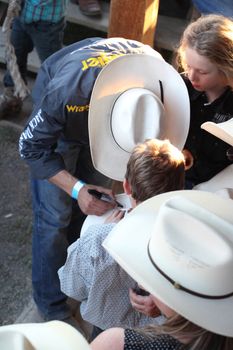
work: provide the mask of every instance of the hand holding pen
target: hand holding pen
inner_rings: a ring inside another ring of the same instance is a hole
[[[98,191],[94,189],[88,189],[88,193],[95,197],[96,198],[100,200],[106,201],[108,202],[112,202],[116,204],[117,206],[118,207],[123,208],[123,205],[114,199],[109,195]]]
[[[108,211],[116,207],[117,204],[116,204],[111,190],[108,189],[100,186],[97,186],[86,184],[80,189],[79,193],[78,198],[77,200],[80,208],[84,214],[89,215],[95,215],[100,216],[104,214]],[[100,195],[95,192],[101,193],[101,195]],[[93,189],[95,191],[92,193]],[[101,196],[104,195],[104,197]],[[105,200],[102,199],[105,198]]]

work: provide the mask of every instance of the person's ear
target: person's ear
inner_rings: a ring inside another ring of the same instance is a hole
[[[124,191],[127,195],[131,195],[132,191],[131,193],[131,187],[127,179],[124,179],[123,184]]]

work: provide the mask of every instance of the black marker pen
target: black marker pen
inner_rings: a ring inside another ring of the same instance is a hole
[[[123,205],[117,201],[115,200],[110,196],[104,193],[102,193],[94,189],[88,189],[88,193],[95,197],[96,198],[100,200],[102,200],[110,202],[114,202],[116,203],[118,207],[123,208]]]

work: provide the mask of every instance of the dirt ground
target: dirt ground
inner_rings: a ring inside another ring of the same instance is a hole
[[[31,210],[29,194],[29,185],[28,170],[26,164],[19,158],[18,149],[18,140],[20,133],[20,128],[4,121],[0,121],[0,167],[1,171],[0,180],[0,278],[1,282],[0,297],[0,325],[13,323],[22,311],[28,300],[31,293]]]
[[[32,214],[29,184],[29,170],[25,162],[20,159],[18,152],[18,140],[22,127],[10,121],[0,121],[0,217],[0,279],[1,283],[0,288],[0,325],[5,325],[14,323],[41,322],[35,315],[35,305],[32,300],[31,275],[31,248]],[[81,319],[77,302],[73,301],[69,298],[69,302],[75,313],[75,317],[81,328],[85,333],[88,339],[91,333],[91,325]]]
[[[27,166],[20,158],[18,152],[18,140],[21,130],[32,110],[32,103],[30,95],[24,101],[22,111],[17,115],[11,115],[0,121],[0,282],[0,325],[10,324],[21,318],[22,315],[32,302],[31,295],[31,247],[32,215],[30,194],[29,187],[29,172]],[[86,37],[97,36],[102,36],[103,33],[69,24],[66,29],[66,44],[72,43]],[[0,94],[3,89],[2,83],[5,70],[5,66],[0,64]],[[35,74],[31,74],[28,78],[28,86],[31,91],[35,78]]]

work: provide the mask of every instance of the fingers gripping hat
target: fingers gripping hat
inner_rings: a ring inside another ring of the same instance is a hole
[[[182,79],[176,70],[162,59],[158,57],[146,54],[131,54],[116,58],[102,69],[95,82],[90,102],[89,117],[89,135],[92,160],[95,168],[106,176],[116,180],[122,181],[125,174],[127,162],[134,146],[138,143],[152,138],[167,139],[179,149],[183,148],[188,133],[190,113],[189,99],[186,87]]]
[[[104,241],[103,245],[112,256],[130,276],[152,294],[178,313],[199,326],[215,333],[233,337],[233,281],[232,277],[233,265],[233,201],[229,199],[224,199],[212,193],[201,191],[190,191],[186,190],[171,192],[156,196],[137,206],[130,214],[120,221]]]
[[[59,321],[49,321],[51,322],[41,323],[19,324],[8,325],[0,327],[0,349],[9,350],[49,350],[53,349],[60,350],[91,350],[88,343],[82,335],[75,328],[71,326],[66,323]]]

